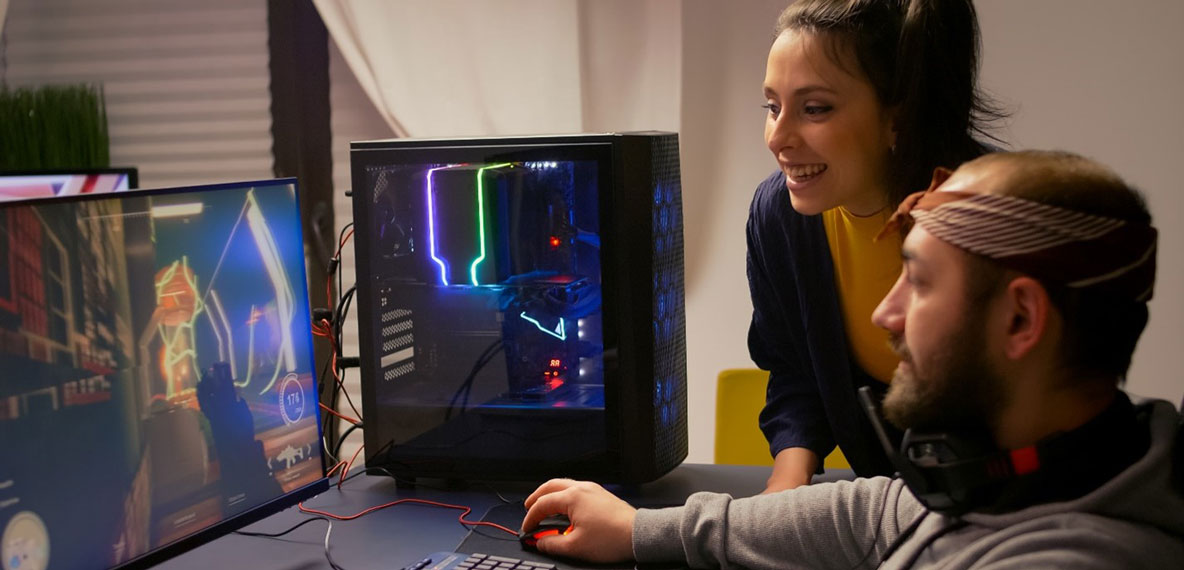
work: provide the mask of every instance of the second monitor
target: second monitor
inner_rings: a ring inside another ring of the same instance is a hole
[[[502,479],[534,479],[558,475],[633,482],[653,479],[679,464],[687,454],[685,337],[681,208],[677,136],[672,133],[620,134],[452,140],[399,140],[353,143],[351,155],[358,278],[357,286],[367,466],[382,466],[401,476]]]

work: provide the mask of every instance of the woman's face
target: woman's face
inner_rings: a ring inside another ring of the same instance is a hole
[[[768,111],[765,128],[765,141],[785,174],[793,208],[802,214],[811,215],[842,205],[855,215],[869,215],[887,206],[887,166],[895,136],[890,113],[881,105],[870,82],[845,70],[858,70],[854,55],[842,49],[843,67],[831,61],[822,38],[788,29],[776,39],[769,53],[764,88]]]

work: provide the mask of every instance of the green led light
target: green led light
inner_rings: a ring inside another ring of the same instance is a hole
[[[480,168],[477,173],[477,187],[478,209],[477,215],[479,226],[480,255],[472,262],[470,270],[473,285],[476,286],[480,285],[477,276],[477,266],[485,259],[486,255],[485,243],[486,239],[485,232],[485,220],[483,198],[483,174],[486,170],[490,169],[506,167],[511,165],[511,163],[501,163]]]

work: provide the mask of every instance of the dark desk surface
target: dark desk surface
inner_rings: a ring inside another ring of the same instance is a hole
[[[353,521],[334,521],[329,544],[334,561],[347,570],[383,569],[398,570],[433,552],[456,550],[469,531],[457,521],[458,510],[415,504],[403,504],[370,513]],[[323,550],[326,524],[315,521],[281,538],[270,538],[227,535],[158,566],[167,569],[247,568],[251,570],[324,568],[328,566]],[[477,483],[466,489],[441,490],[425,487],[442,482],[424,481],[425,486],[412,489],[400,488],[388,476],[359,476],[305,502],[305,506],[342,515],[350,515],[370,507],[405,498],[416,498],[469,506],[473,509],[467,520],[479,520],[486,511],[502,502],[497,494],[511,501],[520,501],[536,486],[517,483]],[[612,487],[613,491],[630,502],[645,504],[678,504],[694,491],[726,492],[736,496],[749,496],[760,492],[770,472],[769,467],[693,464],[683,464],[656,481],[638,486]],[[243,529],[258,532],[280,532],[311,516],[292,507]],[[817,480],[832,480],[851,476],[849,472],[830,472]]]

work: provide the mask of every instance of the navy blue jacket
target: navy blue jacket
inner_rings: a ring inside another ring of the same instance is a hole
[[[868,384],[880,396],[887,387],[869,376],[854,360],[848,345],[828,243],[821,215],[803,216],[792,209],[783,172],[778,171],[761,183],[754,196],[747,225],[747,272],[754,311],[747,341],[751,357],[758,367],[770,371],[766,405],[760,415],[760,426],[770,444],[772,455],[792,446],[808,448],[823,458],[838,444],[858,476],[891,475],[894,471],[857,398],[857,388]],[[900,441],[899,432],[886,424],[894,445]]]

